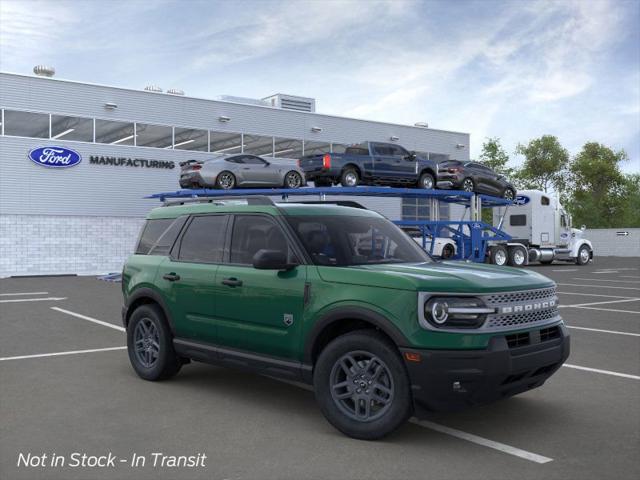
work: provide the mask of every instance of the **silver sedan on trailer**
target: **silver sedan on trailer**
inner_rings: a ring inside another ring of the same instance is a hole
[[[180,183],[180,188],[208,188],[231,189],[238,187],[271,187],[298,188],[306,185],[305,174],[294,159],[270,158],[266,159],[255,155],[245,154],[218,156],[210,160],[201,161],[193,160],[181,162]]]

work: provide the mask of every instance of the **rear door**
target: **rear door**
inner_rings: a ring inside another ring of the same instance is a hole
[[[371,150],[373,161],[373,176],[379,178],[383,178],[387,179],[393,176],[395,158],[392,150],[388,144],[371,143]]]
[[[214,313],[216,288],[215,284],[216,274],[223,255],[227,224],[230,216],[223,214],[192,216],[185,226],[182,236],[174,245],[169,256],[159,266],[156,285],[160,286],[173,320],[176,336],[205,342],[216,343],[217,335]]]
[[[253,256],[261,249],[268,249],[286,251],[291,261],[297,261],[291,239],[281,224],[273,216],[254,214],[236,214],[230,227],[229,251],[224,262],[217,271],[215,284],[216,298],[216,318],[220,345],[283,358],[294,358],[298,348],[303,319],[306,266],[301,265],[289,271],[259,270],[252,266]]]
[[[415,180],[417,175],[417,161],[415,158],[411,159],[409,152],[399,145],[388,145],[392,153],[393,160],[391,167],[393,177],[403,181],[408,181]]]

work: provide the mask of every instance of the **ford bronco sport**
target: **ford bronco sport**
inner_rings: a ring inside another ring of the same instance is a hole
[[[329,422],[345,434],[360,439],[376,439],[391,433],[413,414],[420,416],[428,411],[457,409],[502,399],[541,386],[569,357],[569,337],[558,312],[555,284],[546,277],[530,271],[488,265],[435,261],[389,220],[369,210],[342,206],[295,203],[274,204],[264,196],[244,199],[201,199],[164,205],[150,212],[134,255],[129,258],[123,270],[124,318],[130,362],[138,375],[147,381],[171,378],[190,360],[253,370],[264,374],[312,384],[321,410]]]

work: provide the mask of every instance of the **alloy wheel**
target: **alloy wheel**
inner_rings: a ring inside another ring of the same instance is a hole
[[[473,192],[474,186],[473,181],[470,179],[465,179],[462,186],[464,191],[469,192]]]
[[[298,188],[301,186],[302,182],[300,175],[296,172],[289,172],[287,175],[286,179],[286,183],[288,188]]]
[[[434,185],[434,181],[432,177],[428,175],[425,175],[422,180],[422,188],[425,189],[433,189]]]
[[[392,376],[388,367],[380,358],[367,351],[352,351],[340,357],[333,367],[330,376],[330,388],[332,399],[338,407],[347,417],[360,422],[367,422],[375,420],[385,415],[393,403],[395,391]]]
[[[137,324],[134,331],[134,349],[136,358],[141,365],[147,368],[152,368],[158,359],[160,351],[160,343],[159,332],[154,323],[148,318],[142,318]]]
[[[234,177],[229,173],[222,173],[219,177],[218,182],[219,186],[223,189],[230,189],[234,187],[235,181]]]
[[[349,188],[357,185],[357,183],[358,179],[356,174],[352,172],[348,172],[344,177],[345,182]]]
[[[513,200],[514,198],[514,194],[512,190],[510,189],[506,189],[503,196],[506,200]]]

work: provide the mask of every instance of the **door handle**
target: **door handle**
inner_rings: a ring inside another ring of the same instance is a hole
[[[180,276],[173,272],[166,274],[163,275],[163,279],[173,282],[173,281],[177,281],[180,280]]]
[[[221,283],[228,286],[233,287],[242,286],[243,282],[234,277],[229,277],[231,278],[227,278],[223,279]]]

